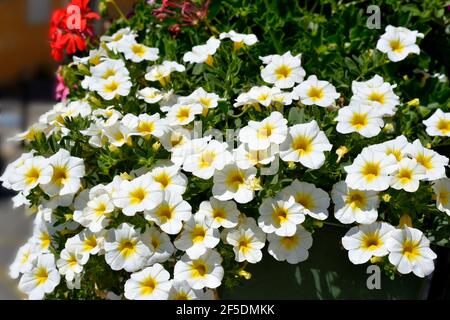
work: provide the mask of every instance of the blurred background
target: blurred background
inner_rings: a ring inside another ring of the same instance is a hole
[[[54,97],[55,79],[55,71],[59,65],[51,59],[48,37],[49,22],[53,10],[64,6],[70,1],[62,0],[0,0],[0,174],[2,174],[7,164],[17,158],[23,151],[23,147],[20,143],[8,142],[8,138],[24,130],[30,125],[37,121],[40,115],[52,108],[56,101]],[[23,208],[13,210],[11,198],[14,194],[0,187],[0,300],[23,298],[16,288],[18,283],[8,277],[8,267],[15,257],[17,250],[26,240],[31,232],[32,218],[28,217]],[[123,11],[128,12],[132,7],[134,0],[115,0]],[[91,0],[90,5],[96,12],[99,0]],[[113,18],[118,14],[111,8],[107,16]],[[96,31],[101,31],[103,23],[99,22],[96,27]]]

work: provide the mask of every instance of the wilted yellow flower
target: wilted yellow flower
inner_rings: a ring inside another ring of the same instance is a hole
[[[336,150],[336,155],[337,153],[338,157],[336,162],[339,163],[343,157],[343,156],[349,152],[349,149],[345,146],[341,146]]]
[[[389,202],[391,199],[392,198],[391,195],[387,194],[384,194],[382,197],[383,201],[385,202]]]
[[[243,269],[241,269],[238,271],[238,275],[246,279],[246,280],[250,280],[252,276],[253,275],[249,272]]]
[[[409,107],[418,106],[420,105],[420,100],[418,98],[414,98],[416,99],[413,99],[407,102],[407,104]]]
[[[409,227],[412,227],[412,221],[411,217],[407,214],[403,214],[400,219],[398,227],[403,227],[405,225]]]

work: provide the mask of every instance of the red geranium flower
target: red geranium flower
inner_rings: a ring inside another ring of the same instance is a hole
[[[84,51],[87,45],[86,41],[88,37],[94,37],[91,21],[100,17],[97,13],[92,11],[90,7],[88,6],[89,0],[72,0],[65,8],[55,10],[52,15],[50,23],[49,33],[50,43],[53,58],[57,61],[61,61],[63,58],[65,53],[70,55],[78,51]]]

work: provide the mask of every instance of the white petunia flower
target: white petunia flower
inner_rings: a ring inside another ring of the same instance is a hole
[[[301,66],[301,55],[292,56],[291,52],[289,51],[282,55],[271,55],[269,59],[262,58],[264,63],[268,63],[261,72],[261,77],[265,82],[273,84],[277,87],[281,89],[289,88],[293,87],[295,83],[299,83],[303,81],[304,76],[306,75],[305,70]]]
[[[218,102],[222,100],[216,93],[210,93],[206,92],[203,88],[200,87],[190,94],[189,96],[185,97],[181,97],[179,101],[182,103],[191,103],[198,104],[202,105],[204,111],[208,109],[212,109],[217,107],[218,106]]]
[[[214,184],[212,190],[213,196],[217,199],[223,201],[234,199],[237,203],[249,203],[254,197],[255,188],[252,186],[256,177],[256,168],[251,168],[244,170],[239,168],[234,164],[228,164],[221,170],[215,172],[213,179]]]
[[[169,272],[165,270],[163,266],[158,263],[154,265],[146,268],[141,271],[131,274],[130,279],[127,280],[124,287],[124,294],[127,299],[134,300],[167,300],[171,286],[170,277]]]
[[[269,242],[268,252],[278,261],[286,261],[291,264],[296,264],[300,262],[305,261],[309,257],[308,249],[310,249],[312,245],[313,241],[311,234],[299,225],[294,235],[287,237],[282,237],[275,234],[268,234],[267,238]]]
[[[421,165],[417,163],[416,159],[403,158],[398,164],[398,168],[394,173],[393,171],[391,181],[390,183],[392,188],[399,190],[403,189],[408,192],[415,192],[419,188],[419,184],[420,180],[424,178],[426,172],[425,168]]]
[[[221,265],[222,261],[222,257],[214,250],[207,250],[207,252],[195,260],[190,259],[187,254],[183,255],[177,262],[174,269],[174,280],[186,280],[193,289],[216,288],[220,286],[225,271]]]
[[[55,258],[53,254],[44,254],[37,257],[34,262],[31,270],[24,273],[20,281],[18,286],[20,290],[28,295],[29,299],[34,300],[42,300],[46,294],[53,292],[53,291],[60,282],[60,275],[55,265]]]
[[[202,289],[196,290],[192,288],[187,281],[183,280],[171,280],[172,286],[170,290],[168,300],[212,300],[213,296],[211,290],[203,291]]]
[[[267,107],[271,104],[273,100],[275,95],[281,93],[281,91],[279,88],[275,87],[270,88],[266,86],[253,86],[246,94],[248,98],[247,102],[245,104],[252,102],[258,103],[262,105]],[[236,107],[240,105],[238,102],[237,104],[233,105]],[[239,101],[239,96],[238,99]]]
[[[240,223],[236,229],[227,229],[223,236],[228,244],[232,245],[235,256],[235,260],[238,262],[246,261],[250,263],[256,263],[261,261],[263,255],[261,249],[265,246],[266,236],[264,232],[257,226],[255,220],[248,217],[246,223]]]
[[[427,119],[422,122],[426,127],[426,132],[431,136],[443,136],[450,137],[450,113],[444,113],[441,109],[437,109],[433,115]]]
[[[100,79],[93,84],[93,90],[97,92],[104,100],[111,100],[121,96],[128,96],[132,85],[130,78],[122,75],[116,75],[110,77],[106,79]]]
[[[255,166],[262,165],[266,165],[273,162],[277,153],[279,152],[279,147],[275,144],[271,144],[268,149],[264,150],[252,150],[245,144],[241,144],[238,148],[233,150],[233,158],[239,168],[244,169],[248,169]]]
[[[185,53],[183,57],[183,62],[196,63],[205,63],[212,67],[214,61],[213,56],[216,52],[220,45],[220,40],[212,37],[205,43],[207,44],[194,46],[191,51]]]
[[[158,186],[160,190],[166,191],[174,193],[181,195],[185,193],[187,185],[188,179],[184,174],[180,172],[180,168],[175,165],[162,165],[154,167],[151,172],[150,170],[149,176]]]
[[[425,148],[421,143],[419,139],[416,139],[411,145],[410,143],[407,153],[426,169],[424,180],[429,181],[433,181],[442,178],[446,177],[445,168],[449,164],[449,160],[447,157],[443,156],[432,150]]]
[[[162,86],[164,86],[170,82],[170,76],[172,72],[184,72],[186,67],[174,61],[163,61],[163,63],[159,65],[154,65],[148,68],[144,78],[149,81],[159,81]]]
[[[334,203],[334,214],[337,220],[344,224],[350,224],[355,222],[361,224],[370,224],[376,221],[378,217],[378,212],[377,210],[380,202],[379,199],[378,192],[372,191],[367,191],[352,189],[348,187],[344,180],[334,184],[331,192],[331,196]]]
[[[387,243],[388,239],[391,237],[391,233],[395,228],[389,224],[384,222],[374,222],[376,223],[356,226],[351,228],[342,239],[342,244],[345,249],[348,250],[348,257],[353,264],[362,264],[370,260],[373,256],[378,257],[382,257],[388,254]]]
[[[167,115],[167,121],[170,126],[180,126],[185,125],[190,123],[194,120],[196,115],[202,114],[203,109],[202,105],[197,103],[191,104],[181,104],[179,103],[174,105],[168,110]]]
[[[412,272],[417,276],[422,278],[432,273],[434,269],[434,265],[433,260],[437,258],[436,254],[430,249],[430,242],[420,230],[406,226],[401,229],[394,230],[387,241],[387,248],[389,251],[389,262],[394,265],[400,274],[407,274]]]
[[[187,156],[183,164],[183,170],[187,172],[192,172],[192,174],[198,177],[206,180],[211,178],[214,174],[215,170],[222,170],[224,167],[226,165],[232,161],[231,153],[227,150],[228,144],[225,142],[222,143],[216,140],[211,140],[200,152]]]
[[[136,119],[136,132],[132,134],[145,137],[155,136],[153,137],[159,137],[163,136],[166,131],[168,131],[168,126],[163,118],[162,120],[159,115],[160,114],[156,113],[151,115],[147,114],[140,114]]]
[[[175,249],[169,237],[166,233],[160,231],[155,227],[153,226],[146,229],[144,233],[141,235],[142,241],[150,248],[151,254],[145,265],[152,265],[156,263],[162,263],[166,261],[171,257],[175,250]]]
[[[31,242],[27,242],[27,243],[20,247],[15,258],[14,262],[10,265],[9,270],[9,276],[14,279],[18,279],[19,275],[30,271],[33,267],[33,263],[38,254],[35,247]]]
[[[135,63],[138,63],[145,60],[148,61],[156,61],[159,57],[159,48],[151,48],[146,46],[142,44],[137,43],[134,36],[126,35],[122,37],[122,38],[117,47],[118,51],[124,54],[125,58]]]
[[[96,233],[93,232],[88,229],[85,229],[78,234],[68,239],[67,240],[65,245],[66,249],[70,251],[74,251],[78,252],[82,254],[89,254],[94,255],[99,253],[103,249],[104,241],[104,235],[105,231]]]
[[[83,210],[75,211],[73,215],[73,220],[79,223],[93,232],[98,232],[103,229],[109,224],[111,215],[115,208],[112,202],[111,197],[107,194],[103,194],[97,197],[96,197],[89,201],[86,206]]]
[[[296,202],[301,205],[303,214],[308,215],[316,219],[321,220],[325,220],[328,216],[328,208],[330,204],[330,199],[328,193],[312,184],[304,182],[301,182],[295,179],[290,186],[287,187],[282,190],[282,195],[293,196]]]
[[[438,209],[439,210],[446,213],[450,216],[450,179],[448,178],[445,178],[434,181],[432,185],[433,191],[435,192],[436,198],[436,205]]]
[[[238,223],[239,210],[238,210],[235,201],[221,201],[212,197],[207,201],[203,201],[200,203],[199,210],[197,214],[198,215],[202,216],[205,220],[206,225],[212,228],[217,228],[221,227],[226,228],[231,228],[235,227]]]
[[[60,258],[57,260],[56,264],[61,275],[65,275],[66,281],[73,281],[76,275],[81,273],[83,271],[83,267],[87,262],[89,258],[89,254],[84,254],[77,251],[73,248],[66,248],[62,250],[60,254]]]
[[[146,210],[150,210],[160,205],[163,200],[163,194],[160,190],[159,186],[150,178],[149,173],[129,181],[125,180],[121,182],[119,190],[115,191],[112,198],[113,204],[117,207],[122,208],[122,211],[125,215],[132,216],[139,212]]]
[[[62,196],[75,193],[78,191],[81,186],[81,179],[85,174],[85,168],[83,159],[76,157],[72,157],[68,151],[64,149],[60,149],[59,151],[48,159],[49,163],[53,170],[51,179],[48,184],[42,185],[41,186],[45,193],[51,196],[61,195]]]
[[[356,132],[365,137],[370,138],[376,136],[381,132],[381,128],[385,125],[380,113],[376,109],[369,105],[361,103],[354,103],[339,109],[338,116],[334,119],[338,122],[336,128],[339,133],[346,134],[353,132]]]
[[[387,141],[379,144],[372,145],[369,147],[371,150],[383,153],[387,156],[391,155],[391,154],[395,156],[396,160],[399,161],[403,159],[407,154],[408,149],[410,144],[405,136],[401,135],[392,140]]]
[[[192,259],[197,259],[207,251],[207,249],[212,249],[220,242],[220,235],[218,230],[208,226],[203,216],[198,214],[193,216],[184,223],[183,230],[178,238],[174,242],[175,247],[180,250],[185,251],[188,256]]]
[[[275,233],[280,236],[291,236],[295,234],[297,225],[302,223],[305,219],[302,206],[296,202],[294,197],[290,195],[280,194],[276,199],[268,198],[263,201],[259,208],[260,217],[258,219],[258,226],[266,233]]]
[[[258,42],[256,35],[252,34],[244,34],[238,33],[233,30],[228,31],[230,32],[224,32],[219,35],[220,40],[228,38],[233,41],[235,50],[238,50],[244,46],[244,45],[251,46]]]
[[[383,153],[375,152],[369,149],[364,149],[353,161],[352,165],[346,166],[344,168],[347,174],[346,180],[345,181],[350,188],[354,189],[363,190],[382,191],[388,189],[391,177],[390,176],[398,167],[396,158],[392,155],[387,156]]]
[[[322,107],[326,107],[334,105],[336,99],[338,99],[340,95],[332,84],[326,81],[318,80],[315,75],[308,76],[308,78],[293,89],[293,93],[303,104],[308,105],[316,105]]]
[[[350,104],[367,104],[373,107],[380,115],[393,116],[397,110],[396,107],[399,103],[399,98],[393,91],[396,85],[392,85],[384,81],[382,77],[376,74],[374,77],[367,81],[360,82],[356,81],[352,81],[352,89],[353,95],[350,101]]]
[[[150,87],[145,87],[145,88],[138,90],[137,96],[140,100],[141,99],[150,104],[153,104],[158,102],[162,100],[163,99],[163,95],[164,93],[160,90],[156,88]]]
[[[178,234],[182,228],[182,222],[190,219],[192,212],[191,213],[192,208],[188,202],[184,201],[180,194],[165,191],[163,194],[163,200],[160,204],[153,208],[145,210],[144,215],[146,219],[150,221],[154,221],[161,229],[163,231],[169,234]]]
[[[105,260],[110,266],[112,270],[119,270],[123,269],[128,272],[134,272],[140,269],[144,266],[151,254],[150,249],[144,244],[138,231],[135,230],[131,224],[123,223],[116,229],[110,229],[108,232],[108,236],[104,243],[105,253]]]
[[[304,124],[299,124],[289,127],[289,134],[286,140],[280,147],[280,156],[283,161],[287,161],[300,162],[302,165],[311,169],[317,169],[321,167],[325,161],[324,151],[330,151],[332,147],[327,138],[324,132],[321,131],[316,121],[315,120]]]
[[[280,144],[286,139],[287,133],[287,121],[280,112],[274,111],[266,118],[260,122],[250,120],[247,126],[243,128],[239,131],[239,139],[242,143],[246,143],[251,150],[265,150],[269,148],[271,144]]]
[[[122,40],[124,36],[128,36],[129,35],[135,37],[137,36],[135,31],[130,28],[131,27],[125,27],[127,28],[122,28],[115,32],[113,35],[109,36],[105,35],[101,36],[100,40],[103,42],[107,42],[106,43],[107,48],[115,53],[119,52],[117,50],[121,40]]]
[[[412,31],[406,28],[402,27],[395,27],[391,25],[388,25],[385,30],[385,32],[380,38],[377,43],[376,48],[382,52],[387,54],[389,59],[394,62],[400,61],[404,59],[411,53],[420,54],[420,49],[416,43],[417,38],[422,38],[425,36],[417,31]]]
[[[15,170],[11,170],[11,172],[6,179],[9,183],[12,190],[18,191],[27,192],[39,185],[45,184],[49,183],[52,177],[52,173],[53,171],[48,159],[41,156],[36,156],[24,160],[23,164]]]

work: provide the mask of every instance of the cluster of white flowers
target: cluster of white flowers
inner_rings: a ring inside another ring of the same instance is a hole
[[[70,117],[80,116],[89,120],[91,126],[83,132],[92,147],[116,150],[140,137],[144,140],[154,139],[153,149],[163,148],[170,154],[167,160],[158,162],[149,170],[145,167],[113,177],[109,183],[88,188],[81,183],[86,172],[83,160],[62,149],[48,159],[28,152],[8,167],[1,179],[4,186],[19,192],[15,205],[30,205],[27,197],[32,189],[39,187],[46,195],[38,209],[33,235],[19,251],[10,273],[15,279],[21,275],[19,288],[33,299],[40,299],[54,290],[63,274],[69,288],[79,288],[86,264],[92,255],[103,256],[112,270],[125,270],[131,274],[124,287],[124,296],[129,299],[204,299],[213,297],[212,289],[219,287],[224,276],[221,256],[216,249],[220,241],[233,247],[236,262],[258,263],[262,258],[262,251],[268,239],[268,251],[275,259],[293,264],[306,260],[312,243],[312,236],[302,225],[307,216],[319,220],[327,220],[330,201],[328,193],[312,184],[295,180],[273,198],[262,199],[258,218],[247,217],[237,206],[251,202],[261,187],[260,176],[264,167],[281,159],[290,163],[298,163],[311,170],[321,168],[332,146],[316,120],[290,126],[281,111],[273,111],[262,121],[250,121],[236,134],[237,148],[211,136],[198,137],[192,128],[193,122],[217,107],[223,98],[200,87],[187,96],[180,96],[168,88],[171,72],[185,72],[185,66],[174,61],[163,61],[146,69],[144,85],[131,79],[127,64],[159,60],[158,50],[136,42],[137,35],[130,29],[123,29],[108,37],[101,37],[105,45],[91,52],[87,58],[74,58],[74,63],[89,66],[89,74],[82,82],[82,87],[90,92],[96,92],[110,107],[94,108],[85,100],[59,103],[28,131],[19,135],[16,139],[31,140],[38,131],[63,137],[71,133],[64,121]],[[345,167],[346,179],[335,184],[331,193],[335,217],[344,224],[359,223],[342,240],[352,263],[364,263],[373,256],[380,257],[389,254],[389,260],[402,273],[414,272],[418,276],[428,275],[433,269],[434,254],[429,248],[429,242],[418,229],[406,227],[399,229],[378,221],[379,192],[390,187],[415,192],[421,181],[433,181],[438,209],[450,215],[450,180],[444,176],[448,159],[425,147],[417,140],[411,143],[401,136],[394,140],[367,147],[357,156],[352,165]],[[304,80],[306,73],[301,64],[301,55],[284,54],[262,57],[261,79],[270,86],[255,86],[237,97],[233,106],[247,108],[289,105],[296,101],[304,105],[336,108],[335,101],[340,96],[333,85],[312,75]],[[366,137],[376,136],[384,125],[382,117],[393,115],[400,102],[391,85],[377,75],[370,80],[351,84],[353,93],[349,106],[339,109],[337,131],[341,133],[357,132]],[[183,62],[214,65],[214,57],[222,41],[212,37],[206,44],[197,46],[183,56]],[[183,198],[192,177],[212,181],[212,196],[195,208]],[[54,225],[56,207],[68,207],[71,211],[64,228],[77,231],[55,255],[53,235],[64,227]],[[122,113],[112,101],[121,96],[126,98],[132,92],[156,111],[142,114]],[[389,40],[391,31],[379,41],[390,41],[389,57],[397,59],[406,52],[417,52],[407,31],[397,31],[399,40]],[[429,135],[449,135],[449,115],[439,110],[425,122]],[[236,50],[256,44],[256,36],[231,32],[220,34],[220,39],[231,39]],[[148,222],[144,229],[127,222],[110,227],[120,214],[130,217],[142,215]],[[165,269],[164,262],[174,262],[173,276]],[[159,82],[160,88],[150,87],[153,82]],[[110,58],[109,51],[122,58]]]

